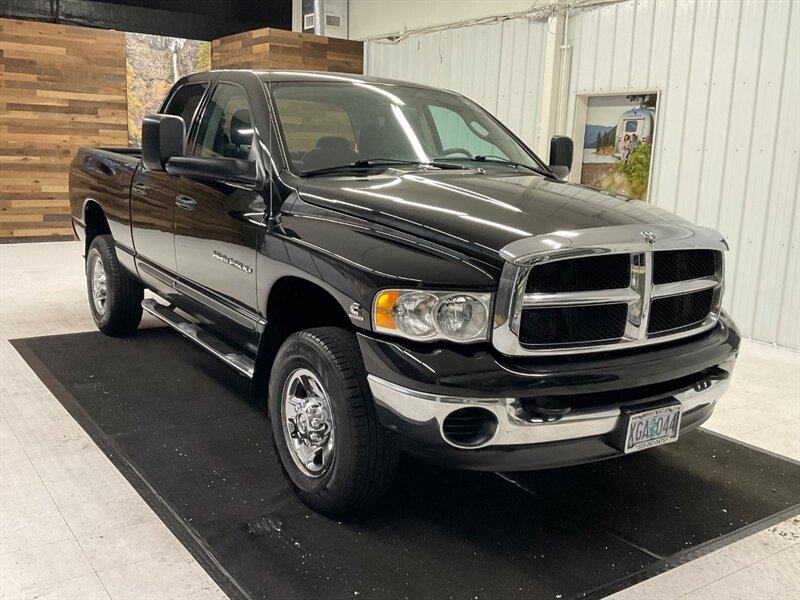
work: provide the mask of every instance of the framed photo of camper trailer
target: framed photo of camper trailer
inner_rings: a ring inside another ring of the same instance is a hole
[[[581,183],[585,185],[631,198],[647,201],[652,171],[654,143],[657,133],[657,112],[659,96],[659,90],[643,90],[579,95],[576,99],[573,137],[576,149],[570,181]]]

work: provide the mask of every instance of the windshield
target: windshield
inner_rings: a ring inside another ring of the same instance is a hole
[[[530,151],[518,142],[485,111],[472,102],[455,94],[400,85],[373,84],[356,80],[351,82],[277,82],[270,85],[292,172],[303,174],[356,164],[360,168],[382,168],[402,164],[436,167],[526,167],[542,172],[547,169]]]

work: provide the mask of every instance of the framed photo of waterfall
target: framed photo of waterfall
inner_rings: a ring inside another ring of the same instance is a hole
[[[633,92],[579,95],[576,101],[574,140],[576,149],[575,168],[569,180],[605,191],[640,200],[647,201],[652,168],[654,143],[657,132],[657,112],[659,93],[656,89]]]
[[[211,70],[211,42],[130,32],[125,34],[126,71],[128,127],[128,140],[131,147],[141,147],[141,126],[144,115],[157,112],[165,96],[175,82],[183,76],[193,73]]]

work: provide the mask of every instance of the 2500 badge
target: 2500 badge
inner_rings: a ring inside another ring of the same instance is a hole
[[[213,258],[222,262],[228,265],[238,269],[248,274],[252,274],[254,269],[250,266],[245,264],[238,260],[223,254],[215,250],[212,253]]]

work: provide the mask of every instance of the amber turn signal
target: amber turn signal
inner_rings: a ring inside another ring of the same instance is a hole
[[[400,295],[400,291],[390,290],[379,293],[375,302],[375,310],[374,321],[375,325],[382,328],[397,329],[392,313],[393,306]]]

